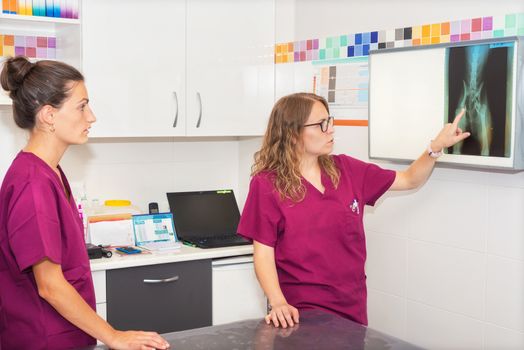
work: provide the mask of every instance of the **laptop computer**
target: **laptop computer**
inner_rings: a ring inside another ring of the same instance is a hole
[[[175,223],[176,231],[180,239],[201,248],[212,248],[251,244],[250,241],[236,234],[240,217],[240,213],[236,201],[233,190],[216,190],[210,191],[172,192],[167,194],[170,209],[175,219]]]
[[[143,248],[154,251],[161,251],[172,250],[180,248],[181,244],[178,239],[175,230],[172,213],[158,213],[156,214],[149,214],[133,215],[132,218],[135,241],[137,247]]]

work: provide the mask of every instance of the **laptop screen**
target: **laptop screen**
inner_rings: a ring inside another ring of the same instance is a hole
[[[231,190],[219,190],[215,191],[204,191],[167,193],[170,209],[175,219],[175,224],[177,233],[181,239],[189,240],[199,238],[223,235],[235,235],[240,218],[240,214],[233,191]]]
[[[173,222],[173,217],[172,213],[159,213],[157,214],[151,214],[133,215],[132,218],[136,245],[140,246],[141,245],[154,242],[163,242],[178,241]]]

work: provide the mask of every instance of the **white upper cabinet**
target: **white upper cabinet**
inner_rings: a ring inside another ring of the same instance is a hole
[[[92,129],[91,136],[98,137],[212,136],[246,136],[263,134],[274,99],[274,0],[252,0],[248,1],[228,0],[161,0],[143,1],[83,0],[83,67],[93,110],[98,119]]]
[[[184,0],[156,0],[152,1],[134,0],[121,1],[109,0],[83,0],[83,69],[92,107],[97,119],[91,131],[92,137],[149,137],[185,135],[185,46],[186,30],[185,21],[186,9]]]
[[[273,50],[275,37],[274,32],[274,0],[252,0],[248,1],[228,0],[215,1],[205,0],[187,0],[187,135],[217,136],[224,135],[263,135],[274,100],[274,61]]]

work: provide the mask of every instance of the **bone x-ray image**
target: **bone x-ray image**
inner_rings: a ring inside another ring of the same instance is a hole
[[[466,108],[466,112],[459,125],[462,130],[471,132],[471,136],[463,141],[447,149],[447,153],[453,154],[487,156],[498,157],[510,157],[511,151],[511,115],[513,80],[513,60],[514,50],[513,43],[504,43],[502,44],[484,44],[459,47],[451,47],[446,50],[447,80],[447,117],[445,122],[452,122],[455,116],[460,112],[462,108]]]

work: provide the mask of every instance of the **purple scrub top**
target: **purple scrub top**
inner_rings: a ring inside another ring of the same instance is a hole
[[[305,198],[301,202],[295,203],[288,199],[282,201],[273,184],[274,174],[266,172],[258,174],[252,178],[248,195],[238,228],[238,234],[274,248],[277,272],[281,289],[288,303],[299,309],[320,309],[337,314],[367,326],[367,295],[365,270],[366,250],[363,222],[364,205],[374,205],[377,199],[389,189],[395,179],[395,171],[382,169],[376,165],[363,162],[345,155],[332,155],[333,159],[341,174],[338,187],[335,189],[328,175],[322,170],[321,179],[325,190],[324,195],[306,180],[302,180],[306,190]]]
[[[32,270],[32,266],[45,258],[61,266],[65,278],[94,310],[96,304],[90,266],[85,246],[83,227],[73,197],[67,196],[57,174],[42,160],[32,153],[20,152],[14,160],[6,174],[0,192],[0,349],[66,349],[96,344],[95,339],[85,333],[65,319],[48,303],[40,297]],[[67,179],[59,167],[64,187],[71,193]]]

